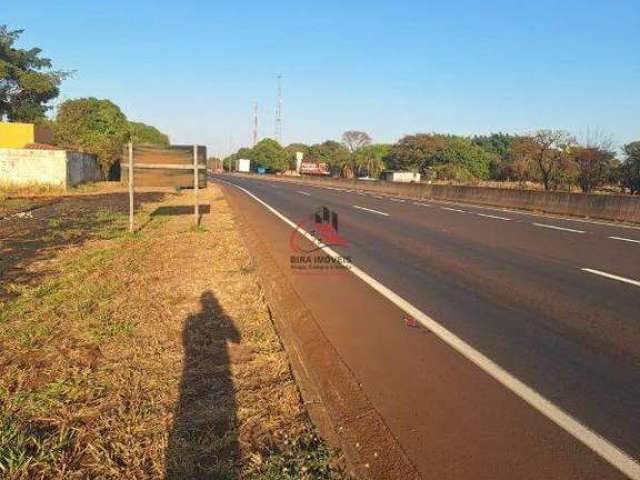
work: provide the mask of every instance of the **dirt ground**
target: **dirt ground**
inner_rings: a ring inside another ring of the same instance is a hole
[[[128,200],[127,193],[110,187],[106,193],[96,189],[57,199],[43,207],[0,220],[0,470],[1,478],[214,478],[218,479],[343,478],[341,458],[318,438],[304,408],[250,258],[219,188],[213,185],[200,193],[202,218],[199,229],[193,228],[192,192],[137,194],[136,233],[126,232]]]

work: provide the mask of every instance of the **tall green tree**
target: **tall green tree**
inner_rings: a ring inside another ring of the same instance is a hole
[[[287,170],[289,167],[289,163],[285,149],[276,141],[272,139],[266,138],[256,144],[250,151],[249,158],[253,161],[254,167],[263,167],[272,172],[279,172]]]
[[[619,181],[623,189],[628,189],[631,194],[640,194],[640,141],[636,141],[628,144],[623,147],[625,157],[618,170]]]
[[[386,161],[388,156],[392,149],[392,145],[386,144],[374,144],[370,145],[367,145],[360,148],[352,154],[352,156],[358,176],[365,175],[374,178],[379,176],[382,171],[386,168]]]
[[[433,165],[433,157],[435,153],[445,148],[448,143],[447,135],[430,134],[418,134],[405,136],[394,145],[389,155],[388,163],[390,168],[397,170],[424,171]]]
[[[129,133],[131,141],[138,144],[149,144],[161,146],[168,146],[170,143],[168,135],[161,132],[155,127],[141,122],[128,121],[129,129]]]
[[[319,144],[312,145],[309,149],[309,155],[312,161],[328,164],[330,170],[333,175],[338,175],[346,177],[353,177],[354,171],[349,151],[343,144],[332,140],[329,140]]]
[[[511,158],[510,153],[513,142],[516,136],[499,132],[488,135],[473,136],[472,142],[482,148],[493,156],[490,166],[490,170],[489,175],[491,179],[502,180],[507,179],[510,168]]]
[[[47,104],[59,95],[59,85],[71,72],[57,71],[52,69],[52,62],[49,58],[41,57],[41,48],[22,49],[16,48],[14,44],[24,30],[9,30],[8,25],[0,25],[0,120],[7,119],[11,121],[36,122],[44,118],[46,111],[50,108]]]
[[[56,143],[62,147],[80,150],[97,155],[103,174],[112,178],[114,173],[112,168],[120,158],[123,146],[129,139],[130,132],[128,123],[125,116],[117,105],[108,100],[102,100],[94,98],[81,98],[64,102],[59,108],[54,128]]]
[[[433,153],[430,159],[431,164],[434,166],[439,178],[458,181],[481,180],[489,178],[490,168],[495,159],[496,155],[487,151],[466,138],[460,137],[448,137],[446,145],[441,149]]]

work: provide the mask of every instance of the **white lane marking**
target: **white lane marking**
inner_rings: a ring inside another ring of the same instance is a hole
[[[380,200],[384,199],[384,197],[375,195],[372,195],[373,197],[377,199],[382,199]]]
[[[397,202],[404,203],[405,201],[404,199],[396,198],[390,198],[390,200]]]
[[[446,207],[441,207],[442,210],[452,211],[457,212],[466,213],[466,211],[464,210],[452,208]]]
[[[477,213],[478,216],[495,219],[508,221],[511,220],[510,218],[493,215],[489,214]]]
[[[311,196],[311,194],[307,192],[301,191],[297,191],[297,193],[307,196]]]
[[[605,272],[599,270],[587,268],[581,268],[582,271],[588,272],[597,275],[629,284],[640,287],[640,281],[630,279],[616,275]]]
[[[417,202],[413,202],[412,201],[413,205],[427,207],[431,207],[431,205],[423,203]]]
[[[608,238],[616,240],[624,241],[628,242],[639,243],[640,245],[640,240],[630,239],[622,237],[613,236],[609,236]]]
[[[524,383],[413,305],[359,268],[349,263],[338,253],[325,245],[271,206],[247,190],[235,184],[221,180],[239,189],[261,204],[268,210],[292,228],[296,229],[306,238],[336,260],[345,264],[353,274],[405,312],[413,317],[440,339],[534,408],[633,480],[640,480],[640,464],[629,455],[567,413]]]
[[[575,233],[583,234],[586,232],[585,231],[568,228],[558,226],[554,225],[538,223],[533,223],[534,226],[551,229],[570,232]]]
[[[363,207],[357,205],[353,205],[353,209],[354,208],[378,214],[385,216],[389,216],[389,214],[387,213],[376,210]]]

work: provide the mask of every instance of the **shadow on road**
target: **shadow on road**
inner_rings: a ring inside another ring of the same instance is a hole
[[[240,336],[232,321],[226,314],[211,291],[207,290],[201,296],[201,312],[187,317],[183,331],[183,339],[185,358],[179,396],[175,411],[174,422],[171,428],[166,456],[166,480],[189,479],[238,479],[234,466],[239,454],[238,444],[235,390],[231,379],[230,360],[227,342],[239,343]]]

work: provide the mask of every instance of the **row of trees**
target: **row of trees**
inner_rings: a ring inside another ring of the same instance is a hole
[[[349,131],[344,134],[341,142],[330,140],[318,144],[308,145],[301,143],[295,143],[284,147],[274,140],[267,138],[260,141],[252,148],[242,148],[235,153],[224,159],[224,165],[232,165],[237,159],[242,158],[250,159],[254,168],[263,167],[272,172],[279,172],[295,168],[297,151],[303,153],[305,162],[327,163],[333,175],[346,177],[361,176],[377,176],[386,168],[385,161],[391,149],[391,145],[383,144],[372,144],[369,135],[364,132],[356,131]]]
[[[306,161],[327,163],[333,175],[346,177],[363,176],[377,177],[383,169],[420,171],[426,179],[446,180],[467,183],[483,180],[530,182],[539,182],[546,190],[569,189],[576,186],[586,193],[607,185],[615,185],[631,193],[640,193],[640,141],[624,145],[622,161],[618,159],[609,140],[599,137],[578,142],[566,132],[558,130],[540,130],[526,135],[513,135],[501,133],[469,137],[429,133],[404,136],[395,144],[371,144],[371,138],[363,131],[346,131],[340,143],[332,140],[310,146],[298,143],[283,147],[271,139],[264,139],[251,149],[244,148],[227,158],[225,162],[232,162],[239,158],[251,159],[255,167],[263,167],[272,172],[288,170],[295,167],[295,152],[302,152]]]
[[[15,44],[23,30],[11,30],[5,25],[0,25],[0,120],[45,124],[53,129],[55,144],[67,148],[77,149],[97,155],[104,174],[114,176],[113,172],[121,153],[123,144],[129,141],[160,145],[169,145],[169,137],[152,126],[137,122],[129,121],[119,107],[109,100],[101,100],[94,98],[83,98],[67,101],[59,105],[56,117],[52,120],[46,118],[46,114],[51,108],[50,104],[59,94],[59,86],[72,72],[54,70],[50,59],[42,57],[40,48],[24,49],[16,48]]]

